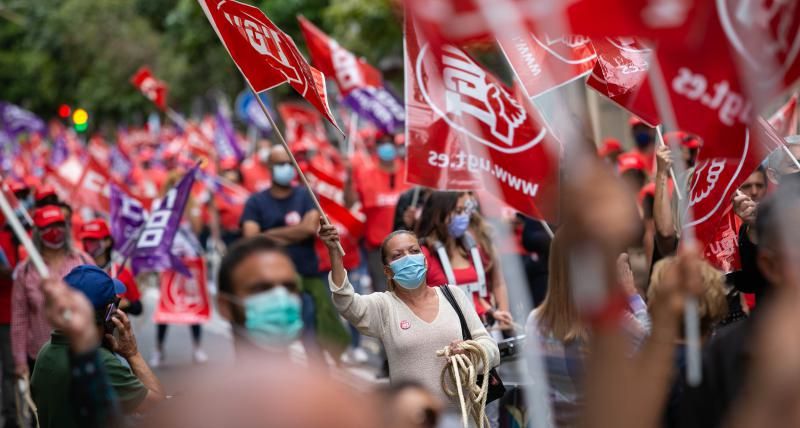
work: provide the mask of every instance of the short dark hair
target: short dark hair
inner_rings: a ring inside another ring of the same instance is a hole
[[[226,253],[221,260],[218,276],[218,291],[226,293],[233,294],[232,274],[236,267],[245,259],[254,254],[262,252],[270,252],[277,253],[289,258],[288,254],[272,240],[262,235],[245,238],[239,240],[229,247]]]

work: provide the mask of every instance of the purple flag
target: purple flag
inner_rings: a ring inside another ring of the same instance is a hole
[[[56,167],[60,165],[68,158],[69,152],[66,142],[63,135],[59,135],[55,140],[52,145],[50,153],[50,166]]]
[[[341,102],[349,107],[360,116],[369,120],[377,126],[382,132],[391,134],[403,126],[405,119],[405,112],[403,104],[397,98],[397,97],[384,87],[377,88],[373,87],[365,87],[355,89],[348,94]]]
[[[137,234],[132,256],[132,265],[135,274],[145,271],[161,272],[171,270],[175,270],[187,276],[192,276],[178,258],[172,255],[171,248],[182,218],[190,193],[191,188],[194,183],[197,167],[191,168],[175,187],[169,190],[164,197],[154,202],[152,211],[145,223]]]
[[[216,116],[216,130],[214,138],[214,143],[219,159],[234,158],[240,162],[244,157],[244,153],[239,145],[230,119],[223,113],[222,109],[218,109]]]
[[[146,215],[144,208],[138,200],[126,194],[116,186],[112,184],[110,186],[110,218],[111,234],[114,241],[114,250],[120,253],[122,257],[127,258],[133,249],[133,237],[144,223]]]
[[[116,146],[111,148],[109,160],[110,164],[110,170],[116,177],[121,178],[123,182],[129,183],[131,173],[133,168],[133,164],[129,157],[121,150]]]
[[[42,120],[32,113],[13,104],[4,102],[0,102],[0,131],[8,135],[13,141],[20,133],[31,132],[44,132],[45,128],[45,124]]]

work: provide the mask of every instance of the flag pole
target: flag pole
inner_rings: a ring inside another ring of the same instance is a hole
[[[678,186],[678,184],[675,173],[673,167],[670,167],[669,173],[675,188],[675,193],[679,201],[683,200],[683,196],[681,190]],[[658,140],[661,146],[666,146],[666,145],[661,128],[661,125],[657,125],[656,130]]]
[[[687,355],[687,362],[686,381],[689,386],[698,386],[702,380],[702,369],[699,319],[697,298],[693,296],[688,296],[685,302],[684,309],[684,335],[686,339]],[[651,57],[651,63],[648,69],[649,82],[653,93],[655,104],[663,125],[672,129],[677,129],[677,121],[657,55],[654,51]],[[685,243],[689,245],[698,245],[692,228],[683,229],[682,216],[686,221],[690,215],[688,201],[679,199],[679,204],[678,218]],[[678,167],[678,173],[682,173],[686,167],[680,162],[674,162],[673,166]],[[673,158],[680,160],[677,148],[672,146]],[[676,190],[679,195],[683,189],[676,182]],[[685,216],[680,215],[685,212]]]
[[[0,191],[0,208],[11,228],[26,250],[31,261],[41,278],[44,279],[49,278],[49,270],[37,248],[36,248],[17,217],[7,199],[4,192]]]
[[[322,208],[311,186],[303,172],[300,168],[284,137],[278,127],[268,110],[248,79],[244,79],[250,89],[251,90],[271,125],[281,144],[284,147],[290,158],[291,162],[296,170],[303,184],[308,190],[314,204],[319,211],[323,221],[327,226],[332,224]],[[343,257],[346,254],[340,243],[337,243],[338,250]]]

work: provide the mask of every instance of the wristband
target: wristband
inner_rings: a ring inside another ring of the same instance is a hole
[[[622,318],[628,309],[629,305],[628,297],[620,291],[615,291],[608,294],[605,302],[602,307],[592,313],[587,314],[586,318],[589,324],[595,329],[603,330],[616,328],[619,324],[620,319]]]

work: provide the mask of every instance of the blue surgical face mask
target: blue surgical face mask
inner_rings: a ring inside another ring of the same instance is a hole
[[[448,225],[448,229],[452,237],[459,238],[464,235],[469,226],[470,216],[471,215],[467,212],[461,214],[457,214],[452,217]]]
[[[245,310],[245,327],[248,335],[258,343],[270,346],[286,346],[298,338],[303,327],[303,323],[301,315],[301,300],[299,296],[289,292],[284,286],[278,286],[269,290],[246,298],[243,303]]]
[[[282,163],[274,166],[272,170],[272,178],[275,183],[284,186],[289,186],[296,176],[296,171],[292,164],[288,163]]]
[[[397,151],[396,146],[392,143],[383,143],[377,146],[377,154],[380,160],[387,162],[395,160],[397,156]]]
[[[427,273],[427,268],[425,264],[425,256],[422,254],[411,254],[403,257],[390,263],[389,266],[394,274],[392,279],[400,286],[407,289],[417,289],[423,282]]]

